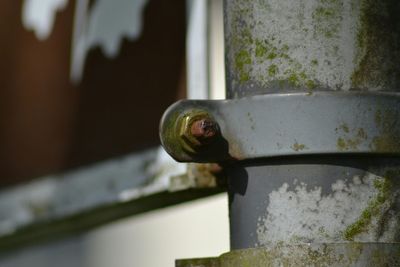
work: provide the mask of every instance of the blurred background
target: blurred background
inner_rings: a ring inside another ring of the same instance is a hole
[[[228,207],[226,195],[217,190],[197,192],[187,173],[188,165],[175,163],[159,146],[158,127],[160,119],[166,108],[177,100],[185,98],[208,99],[221,99],[225,97],[224,86],[223,23],[222,0],[183,0],[179,1],[157,0],[9,0],[0,2],[0,187],[0,266],[91,266],[174,266],[175,259],[218,255],[229,250]],[[171,187],[171,177],[179,177],[188,185],[178,188]]]

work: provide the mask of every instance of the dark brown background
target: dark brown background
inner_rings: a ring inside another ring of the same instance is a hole
[[[104,57],[100,49],[94,49],[88,55],[82,82],[77,86],[73,86],[69,80],[70,53],[73,21],[74,1],[69,1],[67,8],[57,14],[53,30],[49,38],[44,41],[39,41],[32,32],[25,30],[22,25],[21,12],[22,1],[7,0],[0,3],[0,186],[12,184],[48,174],[62,171],[151,147],[158,144],[158,126],[161,115],[168,105],[184,95],[185,10],[184,1],[150,0],[145,9],[143,30],[139,39],[133,42],[124,41],[118,57],[111,60]]]

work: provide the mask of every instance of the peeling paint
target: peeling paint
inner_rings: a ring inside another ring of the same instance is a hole
[[[68,0],[24,0],[22,8],[22,22],[24,26],[27,30],[32,30],[35,34],[38,39],[42,41],[46,40],[50,35],[52,31],[55,20],[56,14],[66,8]]]
[[[169,191],[178,191],[191,188],[214,188],[223,183],[222,167],[220,165],[211,163],[206,164],[188,163],[187,166],[187,170],[185,174],[174,176],[171,177]]]
[[[56,223],[63,220],[68,227],[51,231],[52,235],[77,226],[80,222],[76,221],[68,224],[67,220],[92,211],[97,211],[112,206],[117,210],[121,204],[147,197],[168,191],[170,176],[186,173],[186,164],[177,163],[161,148],[153,149],[111,160],[69,172],[36,179],[28,183],[4,189],[0,193],[0,238],[10,238],[13,233],[24,235],[24,228],[35,226],[38,231],[42,233],[47,226],[39,227],[41,223]],[[18,238],[4,241],[1,245],[17,242]],[[114,216],[119,216],[117,211]]]
[[[293,182],[293,184],[283,183],[281,187],[269,194],[269,204],[264,216],[259,217],[257,229],[258,245],[263,246],[283,242],[301,243],[308,242],[342,242],[348,240],[367,242],[395,242],[400,222],[397,198],[400,192],[400,188],[393,181],[400,177],[397,171],[388,171],[386,177],[380,177],[368,172],[364,177],[355,176],[349,181],[339,179],[331,185],[332,192],[324,195],[321,187],[310,188],[307,184]]]
[[[99,0],[95,1],[90,9],[88,7],[89,0],[80,0],[77,4],[77,8],[81,8],[85,10],[75,10],[76,15],[74,24],[74,34],[71,59],[71,80],[78,83],[82,78],[84,69],[84,65],[87,55],[92,48],[99,47],[105,56],[111,59],[115,58],[118,54],[124,39],[131,41],[137,40],[141,36],[143,25],[143,14],[148,0],[123,0],[117,1]]]

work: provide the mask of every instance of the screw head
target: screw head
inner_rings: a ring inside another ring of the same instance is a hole
[[[210,141],[217,135],[218,131],[218,124],[213,120],[209,118],[202,118],[204,119],[195,120],[192,124],[190,129],[193,136],[202,143],[206,144]]]
[[[181,125],[179,132],[179,135],[182,141],[182,146],[186,151],[194,153],[201,148],[208,144],[218,136],[219,132],[219,128],[218,123],[214,120],[205,112],[201,112],[199,113],[186,115],[182,118]]]

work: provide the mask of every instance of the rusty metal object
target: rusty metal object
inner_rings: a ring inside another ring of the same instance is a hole
[[[210,142],[218,133],[218,124],[214,121],[208,118],[198,120],[194,121],[191,127],[191,133],[196,139],[200,141],[201,144],[206,144]]]
[[[196,153],[200,149],[214,140],[217,136],[219,132],[219,128],[218,124],[207,112],[203,111],[198,111],[187,114],[180,119],[179,128],[179,136],[182,142],[183,149],[190,153]]]
[[[228,146],[226,140],[223,139],[221,131],[220,121],[214,109],[211,109],[207,101],[194,101],[180,101],[174,104],[164,113],[160,126],[160,136],[161,142],[165,150],[176,160],[182,162],[196,162],[200,163],[219,162],[221,158],[226,160],[229,159]],[[195,158],[199,160],[192,160]]]

